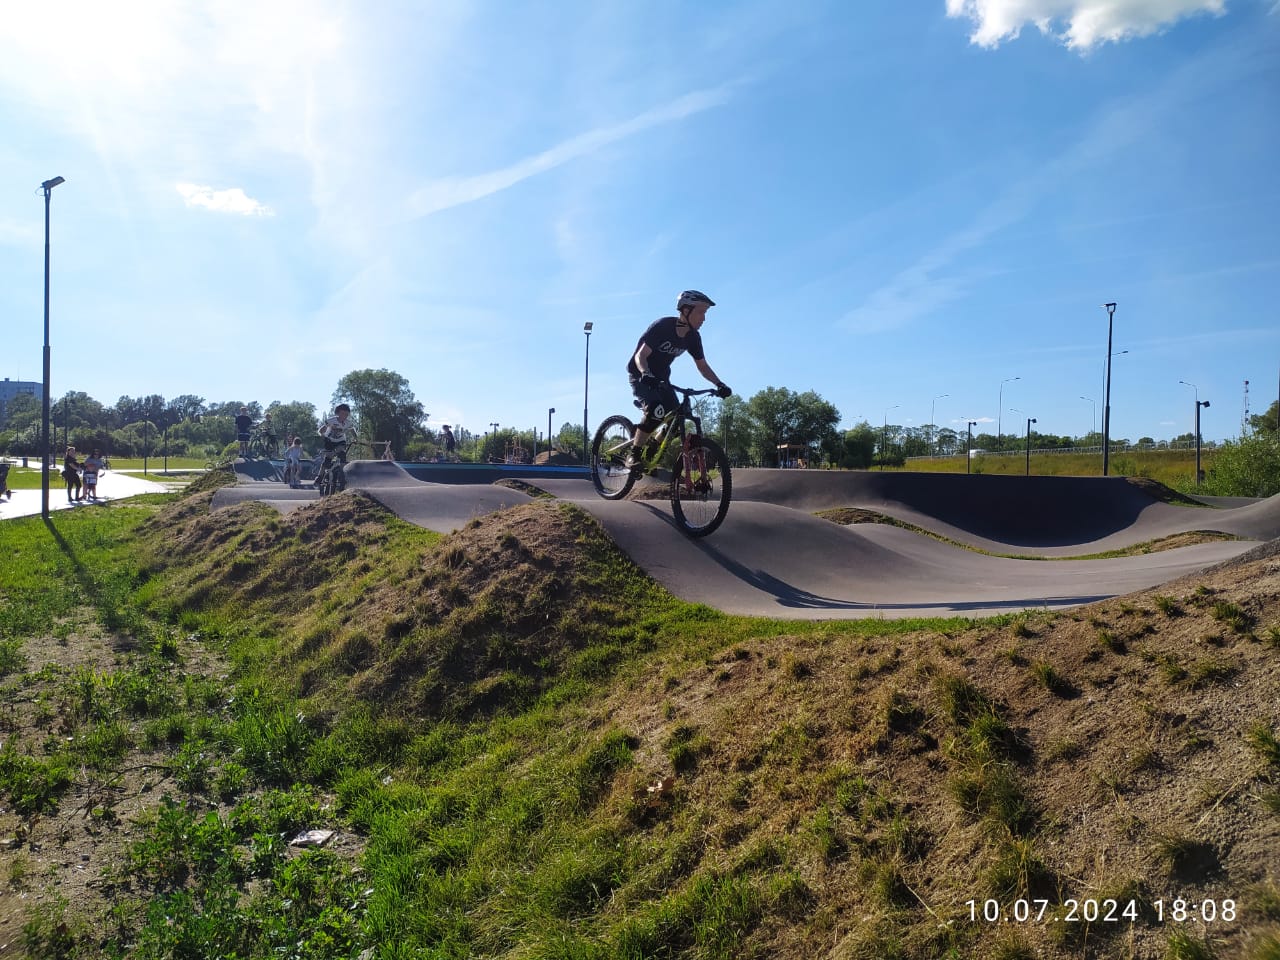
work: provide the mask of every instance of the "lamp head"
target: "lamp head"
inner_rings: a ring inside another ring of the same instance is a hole
[[[64,177],[58,176],[46,181],[41,184],[41,188],[47,191],[65,182]]]
[[[590,333],[593,328],[593,322],[590,321],[586,321],[583,328],[585,333]]]

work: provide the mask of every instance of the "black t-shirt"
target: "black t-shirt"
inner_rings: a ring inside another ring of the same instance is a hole
[[[628,363],[627,370],[632,378],[638,378],[641,374],[635,363],[635,354],[643,344],[648,344],[652,351],[648,359],[649,371],[659,379],[665,381],[669,379],[672,361],[687,351],[695,360],[704,360],[704,353],[700,333],[690,327],[682,337],[677,332],[678,317],[664,317],[654,322],[639,339]]]

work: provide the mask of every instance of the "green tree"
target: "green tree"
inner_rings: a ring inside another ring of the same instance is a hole
[[[277,435],[283,439],[293,435],[302,436],[304,445],[312,443],[319,425],[314,404],[300,401],[285,402],[273,401],[264,412],[271,415]]]
[[[1251,415],[1249,421],[1250,428],[1256,434],[1280,435],[1280,400],[1271,403],[1270,407],[1262,414]]]
[[[879,439],[879,432],[865,420],[844,432],[835,448],[836,455],[833,459],[840,466],[847,469],[865,469],[871,466]]]
[[[205,403],[204,398],[189,394],[185,394],[171,399],[168,403],[168,408],[174,418],[175,423],[187,420],[193,420],[205,413]]]
[[[399,374],[384,368],[353,371],[342,378],[332,396],[332,403],[349,402],[357,419],[360,433],[374,442],[391,441],[393,451],[403,451],[408,445],[409,440],[421,431],[425,413],[423,406],[414,397],[407,380]]]
[[[839,419],[839,411],[814,391],[797,394],[786,388],[770,387],[752,396],[747,404],[754,426],[753,446],[761,463],[777,465],[778,459],[778,445],[786,443],[806,444],[816,448],[833,435]]]
[[[205,412],[205,416],[224,417],[230,418],[233,422],[242,407],[247,408],[248,415],[256,421],[260,420],[263,412],[260,403],[253,401],[248,402],[237,400],[231,400],[207,404]]]
[[[1280,492],[1280,434],[1258,434],[1235,441],[1227,441],[1217,448],[1200,493],[1222,496],[1269,497]]]
[[[565,422],[555,437],[555,445],[564,452],[575,456],[581,460],[583,448],[583,429],[581,423]]]
[[[115,406],[115,422],[118,427],[145,420],[155,423],[166,422],[166,402],[162,396],[156,395],[134,398],[124,395],[119,398]]]

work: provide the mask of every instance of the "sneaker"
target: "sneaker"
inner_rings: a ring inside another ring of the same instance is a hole
[[[639,478],[643,472],[643,465],[636,455],[635,450],[630,450],[627,455],[623,464],[633,477]]]

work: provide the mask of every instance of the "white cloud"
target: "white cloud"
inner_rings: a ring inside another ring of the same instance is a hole
[[[250,197],[239,187],[217,190],[209,186],[186,183],[178,183],[175,188],[182,195],[188,207],[202,207],[216,212],[231,213],[247,216],[271,216],[275,214],[271,208]]]
[[[969,18],[975,26],[969,40],[978,45],[994,49],[1002,41],[1017,38],[1024,26],[1033,25],[1044,34],[1055,37],[1072,49],[1084,52],[1101,43],[1114,42],[1151,35],[1187,17],[1204,13],[1220,16],[1225,12],[1225,0],[946,0],[946,16]],[[1065,31],[1056,25],[1065,22]]]
[[[679,120],[722,104],[728,100],[730,87],[726,86],[690,93],[662,106],[654,108],[626,121],[586,132],[501,169],[475,175],[441,178],[416,191],[409,200],[408,207],[411,216],[420,217],[474,201],[509,188],[524,180],[650,128]]]

